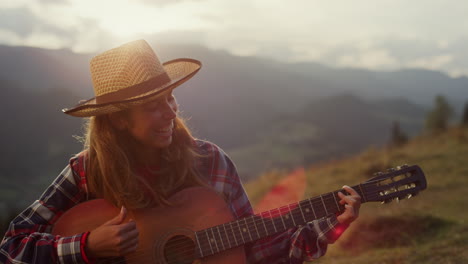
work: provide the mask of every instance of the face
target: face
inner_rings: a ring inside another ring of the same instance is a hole
[[[172,141],[174,124],[178,107],[176,100],[172,93],[171,89],[155,100],[145,104],[131,108],[129,111],[129,118],[126,126],[131,135],[144,147],[148,150],[155,150],[167,147],[171,144]]]

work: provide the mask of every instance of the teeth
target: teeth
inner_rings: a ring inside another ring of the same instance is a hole
[[[160,129],[156,131],[158,132],[168,132],[172,130],[172,126],[169,127],[164,129]]]

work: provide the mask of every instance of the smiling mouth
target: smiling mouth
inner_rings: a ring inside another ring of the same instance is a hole
[[[173,127],[174,127],[173,123],[170,124],[170,125],[164,128],[162,128],[154,131],[158,134],[163,135],[167,135],[165,136],[172,134]]]
[[[159,133],[163,133],[168,132],[172,130],[172,127],[169,127],[169,128],[157,130],[156,132]]]

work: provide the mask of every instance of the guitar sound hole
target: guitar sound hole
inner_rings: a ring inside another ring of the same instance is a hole
[[[167,264],[191,264],[195,259],[195,245],[194,241],[190,238],[186,236],[181,235],[177,235],[168,240],[164,247],[164,256]]]

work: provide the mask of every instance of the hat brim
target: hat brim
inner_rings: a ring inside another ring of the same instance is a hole
[[[163,63],[164,68],[169,77],[170,81],[158,87],[150,87],[149,91],[132,96],[109,102],[101,103],[94,97],[79,104],[71,108],[61,110],[66,114],[77,117],[88,117],[111,113],[127,109],[133,106],[140,105],[155,99],[159,95],[168,90],[176,88],[191,78],[200,70],[202,65],[200,61],[186,58],[180,58]],[[149,85],[152,80],[148,80]]]

